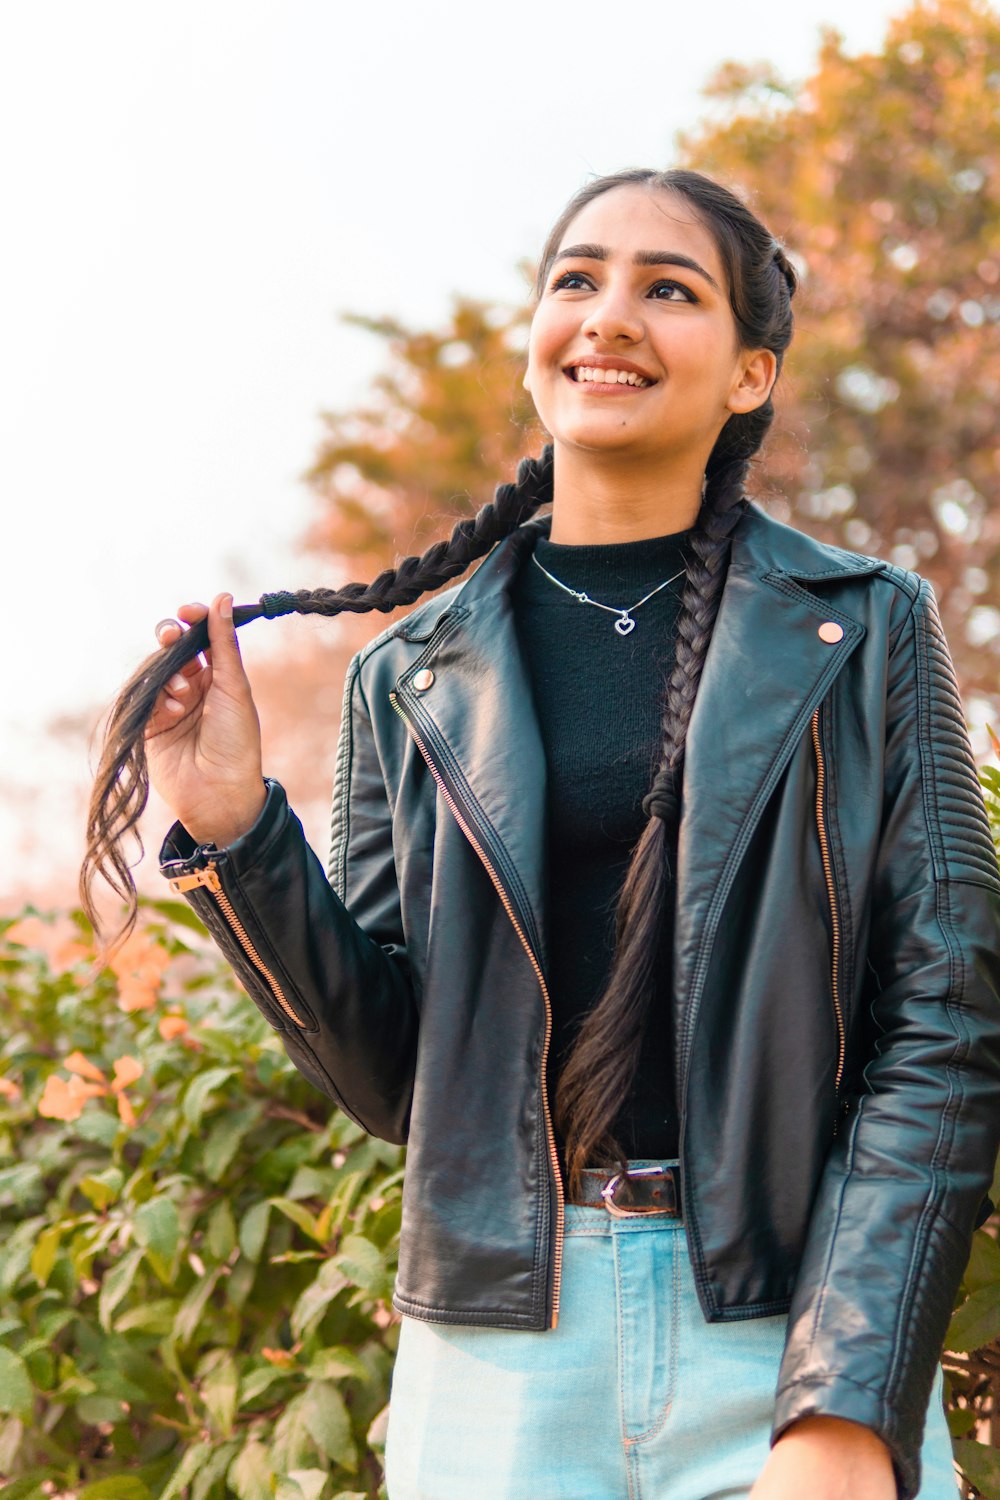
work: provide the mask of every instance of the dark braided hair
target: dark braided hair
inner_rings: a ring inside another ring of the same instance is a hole
[[[667,900],[679,823],[685,738],[728,570],[731,536],[748,503],[742,487],[774,416],[770,396],[754,411],[731,415],[721,430],[706,465],[704,496],[687,544],[691,553],[678,621],[675,662],[663,695],[663,755],[643,808],[649,820],[634,849],[616,909],[614,957],[605,990],[581,1027],[557,1084],[554,1113],[564,1137],[570,1188],[575,1192],[585,1165],[626,1167],[627,1159],[612,1130],[637,1070],[645,1024],[668,945],[673,912]],[[790,302],[798,284],[794,267],[781,246],[745,204],[724,186],[695,171],[632,169],[594,179],[570,200],[545,242],[535,285],[536,300],[542,296],[552,262],[572,219],[593,198],[616,187],[638,184],[685,198],[715,240],[727,276],[730,304],[742,348],[772,350],[779,370],[794,329]],[[99,931],[92,893],[98,873],[127,901],[126,934],[136,921],[136,891],[120,843],[135,829],[149,795],[143,732],[160,691],[180,668],[208,645],[207,621],[200,621],[140,665],[111,710],[88,815],[87,846],[79,883],[84,910]],[[493,501],[455,526],[450,537],[380,573],[371,584],[351,583],[341,589],[264,594],[257,605],[234,608],[234,625],[295,612],[334,615],[342,611],[392,610],[409,604],[460,574],[551,499],[552,446],[547,444],[538,459],[522,459],[514,484],[499,484]]]
[[[126,915],[119,942],[135,927],[138,894],[121,843],[132,832],[138,841],[137,825],[148,801],[149,782],[144,733],[159,693],[178,670],[209,645],[206,618],[189,627],[175,642],[149,656],[128,681],[110,710],[87,815],[86,850],[80,874],[80,902],[98,935],[102,927],[94,900],[94,883],[99,874],[126,903]],[[370,584],[350,583],[338,590],[322,589],[263,594],[257,604],[235,606],[232,620],[237,628],[259,618],[273,619],[289,613],[335,615],[343,611],[391,611],[447,584],[528,518],[551,496],[552,446],[547,444],[538,458],[526,457],[520,461],[514,482],[497,485],[494,498],[471,517],[456,523],[449,538],[433,542],[421,556],[408,555],[395,567],[384,570]]]
[[[688,727],[727,574],[732,533],[748,504],[743,488],[751,464],[774,418],[771,395],[753,411],[732,414],[721,430],[707,462],[705,490],[687,545],[691,553],[678,618],[675,660],[663,698],[663,744],[660,764],[642,808],[649,819],[634,849],[616,906],[614,956],[605,989],[584,1020],[558,1078],[554,1114],[564,1139],[569,1189],[576,1196],[585,1166],[627,1168],[627,1153],[612,1133],[638,1068],[646,1021],[671,951],[673,886],[671,876],[680,819],[684,749]],[[614,188],[635,184],[684,197],[715,241],[727,276],[730,303],[741,348],[773,351],[779,373],[793,330],[791,300],[797,285],[796,273],[785,251],[750,209],[726,187],[694,171],[633,169],[597,178],[573,196],[547,238],[535,284],[536,299],[542,296],[551,265],[573,218],[595,197]]]

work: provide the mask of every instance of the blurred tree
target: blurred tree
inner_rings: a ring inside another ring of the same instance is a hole
[[[935,0],[893,20],[881,53],[848,57],[836,32],[825,32],[815,72],[801,87],[780,80],[769,67],[725,65],[707,86],[711,117],[679,142],[683,163],[721,178],[748,199],[785,244],[804,276],[796,302],[797,332],[776,400],[780,412],[760,478],[784,498],[788,519],[819,537],[921,570],[935,586],[963,690],[989,696],[994,716],[1000,704],[1000,336],[1000,13],[980,0]],[[781,500],[767,506],[782,515]]]

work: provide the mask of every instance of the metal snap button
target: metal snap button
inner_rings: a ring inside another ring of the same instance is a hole
[[[844,635],[844,629],[840,624],[834,621],[825,621],[818,628],[818,634],[823,641],[832,644],[840,641]]]
[[[425,667],[415,674],[412,680],[415,689],[422,692],[428,689],[433,684],[435,672]]]

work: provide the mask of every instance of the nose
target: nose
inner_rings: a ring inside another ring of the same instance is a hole
[[[610,278],[597,296],[589,300],[586,317],[580,331],[597,342],[611,344],[623,340],[634,343],[639,342],[643,336],[643,323],[633,294],[629,288],[621,284],[616,286]]]

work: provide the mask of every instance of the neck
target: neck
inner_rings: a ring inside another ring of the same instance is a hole
[[[631,460],[619,454],[581,453],[554,443],[552,478],[553,502],[550,541],[578,545],[636,541],[686,530],[694,525],[700,508],[705,456],[687,455],[680,461],[673,455],[669,463],[651,469],[648,459]]]

